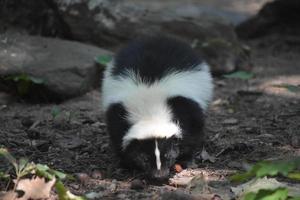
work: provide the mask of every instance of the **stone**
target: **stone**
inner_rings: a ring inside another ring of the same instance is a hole
[[[142,36],[163,34],[179,38],[188,43],[200,53],[211,66],[213,74],[219,74],[232,71],[238,68],[248,68],[251,64],[249,61],[248,49],[238,40],[232,23],[224,17],[222,17],[206,7],[202,4],[195,1],[188,3],[181,1],[161,1],[157,0],[151,1],[142,0],[138,1],[134,0],[123,1],[117,0],[90,0],[84,1],[78,0],[74,1],[66,0],[53,0],[57,7],[61,17],[69,27],[73,38],[78,40],[87,41],[102,46],[106,46],[114,49],[118,48],[131,39]]]
[[[234,125],[238,124],[239,120],[238,122],[238,119],[233,118],[230,118],[223,120],[222,124],[227,125]]]
[[[270,39],[275,41],[284,38],[287,36],[294,36],[291,39],[299,41],[300,27],[300,1],[296,0],[274,0],[264,5],[261,9],[256,15],[242,23],[237,26],[236,30],[239,36],[240,37],[246,39],[251,39],[261,37],[268,35],[272,35],[277,34],[277,37]]]
[[[8,91],[13,90],[10,88],[16,88],[19,92],[20,86],[27,87],[25,96],[35,97],[39,100],[52,101],[59,101],[84,94],[99,85],[101,76],[101,70],[105,67],[99,64],[96,64],[95,59],[98,56],[112,54],[109,51],[86,44],[58,39],[53,39],[35,36],[30,36],[15,34],[5,34],[0,36],[0,84],[8,86]],[[23,83],[28,80],[31,81],[29,86]]]
[[[139,190],[144,189],[145,185],[142,180],[138,179],[136,179],[132,181],[131,184],[130,188],[134,190]]]

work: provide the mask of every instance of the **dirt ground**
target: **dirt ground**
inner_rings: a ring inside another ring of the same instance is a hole
[[[249,43],[253,52],[253,72],[256,76],[249,80],[215,78],[215,92],[214,99],[207,114],[206,142],[205,146],[208,153],[216,158],[216,162],[202,161],[198,157],[187,174],[191,176],[201,172],[209,180],[223,180],[236,170],[242,170],[246,163],[252,163],[265,159],[271,159],[286,158],[292,156],[300,156],[300,95],[275,86],[282,83],[286,84],[300,85],[300,48],[279,42],[272,45],[261,40]],[[7,147],[15,157],[26,157],[35,162],[45,164],[73,175],[78,179],[65,183],[74,194],[85,194],[91,192],[98,192],[98,198],[105,199],[160,199],[166,192],[175,190],[179,188],[168,184],[158,185],[152,185],[143,180],[141,175],[131,173],[118,167],[118,160],[114,158],[109,146],[108,137],[106,133],[100,110],[100,94],[98,89],[81,97],[67,101],[57,105],[51,104],[32,105],[19,101],[4,94],[0,94],[0,145]],[[0,159],[0,171],[7,167],[7,163]],[[138,187],[131,188],[135,179],[142,180]],[[0,182],[0,189],[6,188],[5,182]]]

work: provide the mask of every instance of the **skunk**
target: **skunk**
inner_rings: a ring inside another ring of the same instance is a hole
[[[190,46],[175,38],[161,37],[149,37],[135,40],[120,50],[105,70],[102,85],[102,104],[108,131],[111,143],[120,159],[123,166],[144,171],[152,179],[164,179],[168,177],[172,166],[176,163],[185,163],[191,159],[196,148],[202,146],[203,142],[204,112],[212,97],[213,85],[209,67]]]

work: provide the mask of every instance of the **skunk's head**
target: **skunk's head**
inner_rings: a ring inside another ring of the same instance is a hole
[[[133,168],[136,168],[146,173],[148,177],[153,179],[160,180],[167,179],[171,168],[175,163],[176,159],[179,154],[179,144],[182,136],[181,131],[179,124],[171,121],[164,121],[161,114],[160,117],[154,117],[150,119],[140,121],[136,123],[129,129],[127,133],[123,138],[122,145],[124,156],[123,161],[125,158],[127,165]]]
[[[148,178],[160,181],[166,180],[169,176],[170,171],[171,167],[175,164],[176,159],[179,154],[179,143],[180,138],[173,136],[169,138],[154,138],[141,140],[135,139],[131,141],[124,151],[125,158],[127,163],[133,167],[145,172]]]

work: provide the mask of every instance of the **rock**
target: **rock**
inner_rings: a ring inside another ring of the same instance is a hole
[[[90,178],[88,174],[84,173],[77,173],[76,176],[81,183],[85,185],[86,184],[89,182]]]
[[[103,179],[103,176],[101,172],[97,170],[95,170],[93,171],[91,176],[93,177],[91,178],[98,179]]]
[[[15,34],[13,35],[4,35],[0,36],[0,78],[0,85],[9,85],[6,90],[11,91],[13,87],[17,92],[22,92],[23,97],[36,98],[33,100],[56,101],[60,101],[69,98],[82,95],[99,84],[101,75],[101,67],[95,63],[95,57],[101,55],[106,55],[111,54],[110,52],[96,47],[75,42],[32,36],[23,36]]]
[[[121,1],[115,0],[103,0],[99,1],[91,0],[83,1],[53,0],[58,8],[58,11],[64,21],[69,27],[73,38],[79,40],[88,41],[101,46],[107,46],[114,49],[120,47],[125,42],[129,40],[140,36],[165,34],[179,38],[190,44],[201,54],[212,67],[213,73],[217,74],[231,71],[237,68],[243,68],[249,66],[248,53],[239,41],[236,36],[233,25],[227,20],[206,7],[202,4],[195,1],[188,3],[181,1],[150,1],[142,0],[138,1],[134,0]]]
[[[7,1],[0,1],[0,6],[2,9],[0,13],[0,24],[1,22],[0,32],[6,32],[11,30],[21,32],[38,35],[57,37],[69,38],[71,35],[68,27],[58,15],[57,11],[55,10],[55,6],[51,1],[21,0],[11,0]]]
[[[103,193],[101,192],[90,192],[88,193],[84,196],[88,199],[98,199],[102,197],[103,197]]]
[[[242,163],[240,162],[235,161],[231,161],[227,163],[227,166],[230,168],[241,169],[242,167]]]
[[[298,41],[299,43],[300,27],[300,1],[296,0],[276,0],[268,3],[259,11],[257,15],[242,23],[238,25],[236,29],[239,37],[247,39],[251,38],[255,38],[271,34],[278,34],[277,40],[285,35],[292,35],[298,37]]]
[[[25,127],[28,128],[32,126],[34,122],[34,120],[28,117],[24,118],[21,120],[21,124]]]
[[[26,131],[28,138],[32,140],[35,139],[39,139],[41,134],[40,135],[40,131],[34,128],[33,129],[29,129]]]
[[[51,142],[47,140],[36,140],[36,141],[35,145],[38,150],[42,152],[46,152],[48,151],[51,144]]]
[[[135,190],[139,190],[144,189],[145,185],[140,179],[136,179],[132,181],[131,184],[130,188]]]

